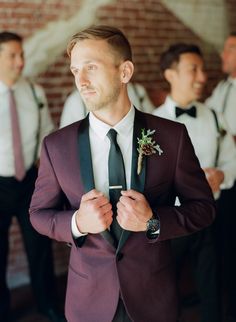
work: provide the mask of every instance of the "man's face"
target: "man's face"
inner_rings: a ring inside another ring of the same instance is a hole
[[[77,43],[72,50],[71,55],[71,70],[75,78],[75,83],[89,111],[95,111],[108,108],[114,103],[117,102],[120,92],[122,83],[120,76],[120,61],[112,51],[109,45],[103,40],[94,40],[86,39]]]
[[[228,37],[224,45],[224,48],[221,54],[222,64],[222,71],[227,74],[235,78],[236,76],[236,36],[231,36],[229,37]]]
[[[192,53],[185,53],[180,55],[180,59],[178,64],[171,70],[171,79],[170,77],[171,91],[176,95],[182,99],[179,101],[185,101],[187,104],[195,100],[199,99],[202,95],[203,90],[206,82],[206,75],[204,71],[204,64],[203,60],[199,55]]]
[[[23,49],[21,43],[16,41],[11,41],[1,44],[0,46],[0,79],[6,83],[8,85],[12,85],[20,76],[22,72],[24,65],[24,58]]]

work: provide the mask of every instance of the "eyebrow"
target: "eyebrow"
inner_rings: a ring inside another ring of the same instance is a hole
[[[88,61],[84,61],[82,64],[82,65],[97,64],[101,63],[103,61],[101,60],[86,60]],[[75,68],[77,69],[79,67],[73,66],[75,65],[70,65],[70,69]]]

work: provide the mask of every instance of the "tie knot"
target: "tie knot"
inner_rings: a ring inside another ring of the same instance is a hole
[[[116,141],[117,135],[117,131],[114,129],[110,129],[107,134],[108,137],[112,143],[117,143],[117,139]]]

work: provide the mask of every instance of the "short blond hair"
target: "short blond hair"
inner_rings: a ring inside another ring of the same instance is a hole
[[[109,45],[120,58],[124,60],[128,60],[132,61],[132,53],[130,44],[128,40],[125,36],[122,31],[117,28],[111,26],[105,25],[94,25],[81,31],[75,34],[71,39],[68,44],[67,49],[67,53],[70,58],[71,56],[71,52],[74,47],[78,42],[86,39],[101,40],[106,40]]]

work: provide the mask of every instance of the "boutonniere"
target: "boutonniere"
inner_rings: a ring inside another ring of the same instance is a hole
[[[158,152],[158,153],[160,156],[163,152],[159,145],[154,141],[153,140],[152,136],[155,132],[155,130],[152,130],[148,129],[145,134],[145,129],[142,129],[141,132],[141,138],[137,138],[138,142],[138,148],[137,150],[139,154],[138,159],[137,173],[138,175],[141,173],[142,165],[142,161],[144,156],[149,156]]]

